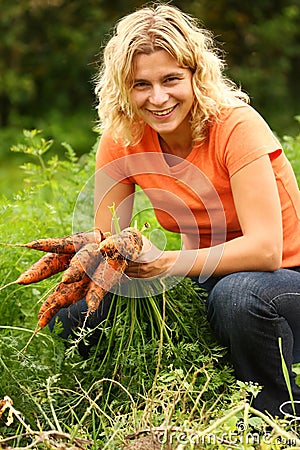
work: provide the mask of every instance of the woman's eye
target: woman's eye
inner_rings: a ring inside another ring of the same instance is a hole
[[[135,83],[133,87],[136,88],[142,88],[148,85],[147,84],[146,82],[138,82],[136,83]]]
[[[165,79],[165,83],[169,83],[170,84],[178,82],[180,79],[177,77],[170,77]]]

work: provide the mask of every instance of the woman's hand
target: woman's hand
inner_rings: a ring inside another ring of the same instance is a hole
[[[126,275],[133,278],[149,278],[156,277],[160,275],[168,275],[170,270],[173,266],[173,253],[175,254],[177,252],[163,251],[157,248],[150,240],[143,236],[143,247],[142,252],[138,259],[134,262],[130,261],[126,270]]]

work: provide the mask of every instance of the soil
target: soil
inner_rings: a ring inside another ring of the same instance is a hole
[[[150,436],[145,436],[147,437],[141,437],[134,440],[124,447],[123,446],[123,450],[161,450],[161,446],[154,438]]]

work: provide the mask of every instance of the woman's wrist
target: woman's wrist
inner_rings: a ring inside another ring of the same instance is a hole
[[[168,270],[168,275],[173,276],[189,276],[194,275],[198,276],[202,269],[203,264],[199,260],[199,250],[195,249],[196,250],[183,250],[165,251]],[[201,266],[199,268],[200,262]]]
[[[172,250],[170,251],[165,251],[164,254],[165,259],[164,264],[168,276],[186,276],[188,273],[186,266],[186,260],[183,256],[183,252],[180,250]]]

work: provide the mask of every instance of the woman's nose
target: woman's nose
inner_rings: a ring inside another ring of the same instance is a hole
[[[157,85],[155,86],[153,86],[151,92],[149,99],[150,102],[154,105],[158,106],[162,105],[168,101],[169,96],[165,90],[163,86]]]

